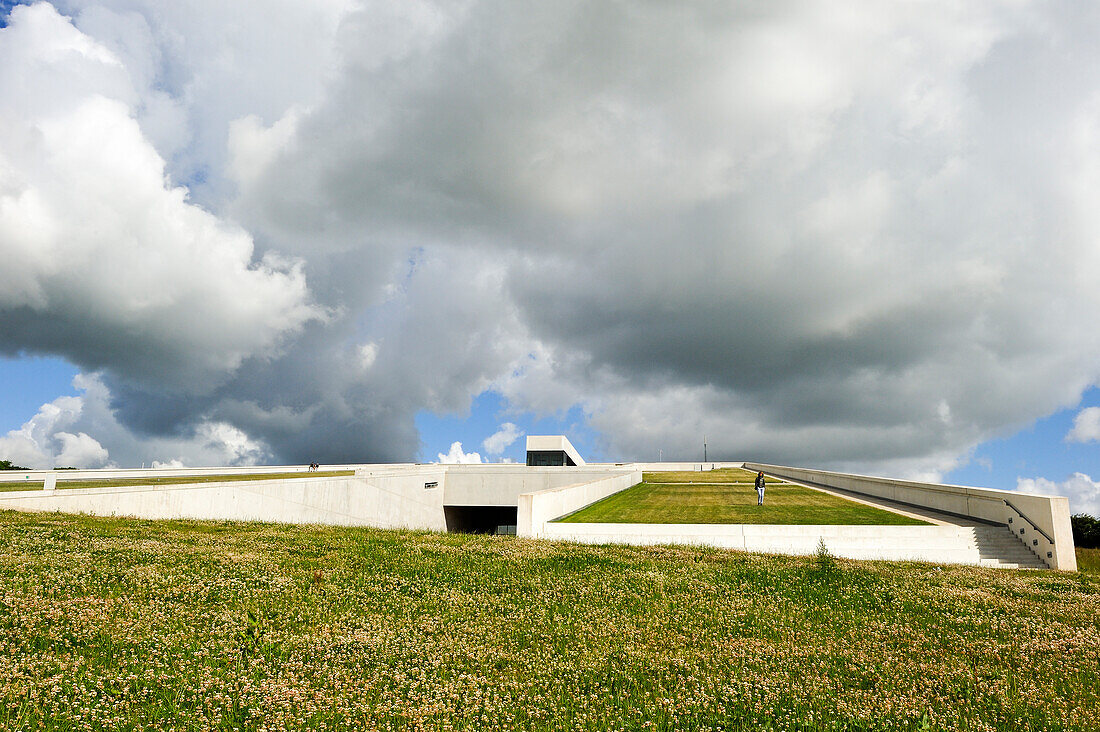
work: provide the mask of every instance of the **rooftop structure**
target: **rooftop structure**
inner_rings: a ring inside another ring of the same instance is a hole
[[[526,441],[526,466],[584,466],[586,463],[566,437],[561,435],[553,435],[551,436],[527,436]]]

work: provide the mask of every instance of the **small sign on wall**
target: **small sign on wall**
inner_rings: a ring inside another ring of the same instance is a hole
[[[424,482],[424,489],[433,489],[438,487],[438,481]]]

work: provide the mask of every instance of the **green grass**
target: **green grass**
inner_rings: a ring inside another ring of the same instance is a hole
[[[725,483],[736,482],[754,484],[756,473],[742,469],[732,468],[726,468],[709,471],[675,471],[649,472],[643,473],[643,481],[648,481],[666,483]],[[767,479],[769,484],[774,480]]]
[[[230,482],[277,479],[349,476],[354,474],[354,470],[336,470],[331,471],[239,474],[184,476],[122,479],[80,480],[64,480],[63,474],[59,475],[57,487],[62,489],[116,487],[156,485],[171,485],[214,482]],[[24,483],[0,483],[0,491],[13,491],[43,489],[43,481],[29,481]]]
[[[2,512],[0,524],[0,728],[14,730],[407,730],[788,730],[832,732],[863,730],[1088,730],[1100,716],[1100,576],[756,555],[695,547],[597,547],[510,538],[225,522],[165,522]]]
[[[562,522],[623,523],[763,524],[833,525],[838,524],[871,525],[928,525],[926,522],[833,496],[823,492],[768,479],[764,506],[758,506],[753,473],[737,470],[673,473],[645,473],[643,482],[557,520]]]
[[[1076,548],[1076,556],[1079,570],[1085,572],[1100,574],[1100,548]]]

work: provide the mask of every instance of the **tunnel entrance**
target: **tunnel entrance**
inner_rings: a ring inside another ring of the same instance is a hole
[[[447,531],[453,533],[491,534],[501,535],[515,535],[517,522],[517,506],[445,506],[444,509]]]

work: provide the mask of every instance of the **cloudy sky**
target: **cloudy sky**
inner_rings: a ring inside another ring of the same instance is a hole
[[[700,459],[705,434],[710,459],[749,459],[1067,493],[1076,511],[1100,509],[1100,6],[1075,2],[480,2],[187,2],[62,0],[25,5],[0,2],[0,457],[31,466],[521,459],[524,434],[565,432],[585,455],[598,459]]]

